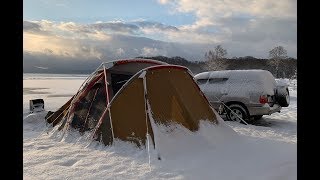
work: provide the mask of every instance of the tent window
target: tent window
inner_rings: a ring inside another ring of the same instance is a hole
[[[111,76],[111,85],[113,92],[113,94],[116,94],[120,89],[133,75],[123,74],[116,74],[112,73]]]

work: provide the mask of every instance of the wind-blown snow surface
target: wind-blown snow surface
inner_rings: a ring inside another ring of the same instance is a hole
[[[154,151],[151,145],[150,152],[151,162],[149,166],[148,150],[144,148],[140,150],[128,142],[116,141],[113,147],[109,147],[86,140],[86,135],[80,136],[78,132],[69,132],[64,136],[54,129],[47,127],[44,121],[45,112],[34,114],[28,114],[29,108],[29,100],[35,98],[43,98],[45,102],[45,109],[54,111],[66,102],[78,89],[85,78],[84,76],[59,75],[24,75],[23,107],[24,111],[23,128],[24,141],[23,148],[24,179],[222,179],[266,180],[275,179],[297,179],[297,157],[297,141],[296,80],[290,81],[290,89],[291,103],[288,108],[283,108],[281,113],[276,113],[270,116],[266,116],[254,125],[245,125],[220,119],[218,127],[207,122],[201,122],[199,131],[194,133],[178,125],[168,127],[158,126],[157,137],[158,150]],[[162,160],[157,160],[159,154]]]

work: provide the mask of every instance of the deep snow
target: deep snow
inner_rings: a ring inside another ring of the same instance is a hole
[[[23,123],[23,173],[24,179],[243,179],[247,180],[254,179],[297,179],[297,101],[296,80],[289,81],[290,87],[291,105],[287,108],[283,108],[281,113],[276,113],[270,116],[265,116],[258,122],[253,125],[245,125],[234,122],[219,120],[219,125],[215,126],[207,122],[201,122],[199,132],[193,133],[178,125],[173,125],[169,127],[158,126],[157,142],[158,146],[157,151],[150,147],[151,162],[149,166],[148,152],[146,148],[139,149],[129,142],[116,141],[115,146],[109,147],[86,140],[86,135],[80,136],[78,132],[71,132],[62,137],[62,133],[46,126],[44,119],[46,112],[29,114],[29,99],[43,98],[45,102],[45,109],[54,111],[66,102],[79,88],[85,77],[80,75],[73,76],[69,75],[48,75],[24,74],[23,109],[24,114]],[[156,159],[160,153],[161,161]]]

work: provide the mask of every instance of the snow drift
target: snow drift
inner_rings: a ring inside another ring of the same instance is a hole
[[[46,112],[28,114],[28,107],[24,106],[23,133],[24,138],[23,149],[24,179],[250,179],[297,179],[296,170],[297,166],[296,151],[296,87],[294,83],[290,85],[290,94],[292,98],[292,103],[288,108],[284,108],[282,112],[263,118],[258,125],[244,125],[233,122],[225,122],[218,117],[218,126],[201,121],[197,132],[192,132],[177,124],[172,124],[168,126],[157,126],[156,138],[158,142],[158,148],[154,151],[151,147],[148,155],[148,148],[138,148],[131,142],[115,141],[114,146],[105,146],[101,143],[88,141],[76,131],[64,135],[60,132],[46,124],[44,118]],[[44,98],[46,105],[46,110],[55,110],[72,96],[55,98],[48,95],[57,95],[63,93],[73,94],[76,90],[74,86],[78,88],[82,81],[59,78],[45,79],[39,79],[35,78],[24,80],[24,88],[47,88],[47,94],[24,94],[24,105],[32,98]],[[64,86],[65,82],[73,86]],[[162,156],[158,161],[158,154]],[[54,86],[52,82],[58,82]]]

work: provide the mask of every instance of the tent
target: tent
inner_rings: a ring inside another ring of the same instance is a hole
[[[197,131],[199,127],[199,120],[205,120],[214,123],[218,123],[216,116],[208,101],[194,80],[190,72],[187,68],[182,66],[172,65],[158,61],[146,59],[129,59],[127,60],[119,60],[101,64],[84,82],[74,96],[59,109],[55,112],[47,115],[46,121],[54,126],[59,125],[59,130],[77,129],[81,134],[88,131],[92,133],[92,138],[102,142],[106,145],[112,145],[115,138],[126,141],[130,141],[134,143],[138,146],[145,145],[148,136],[152,139],[153,145],[155,145],[154,134],[154,129],[157,123],[167,125],[171,123],[177,123],[192,131]]]

